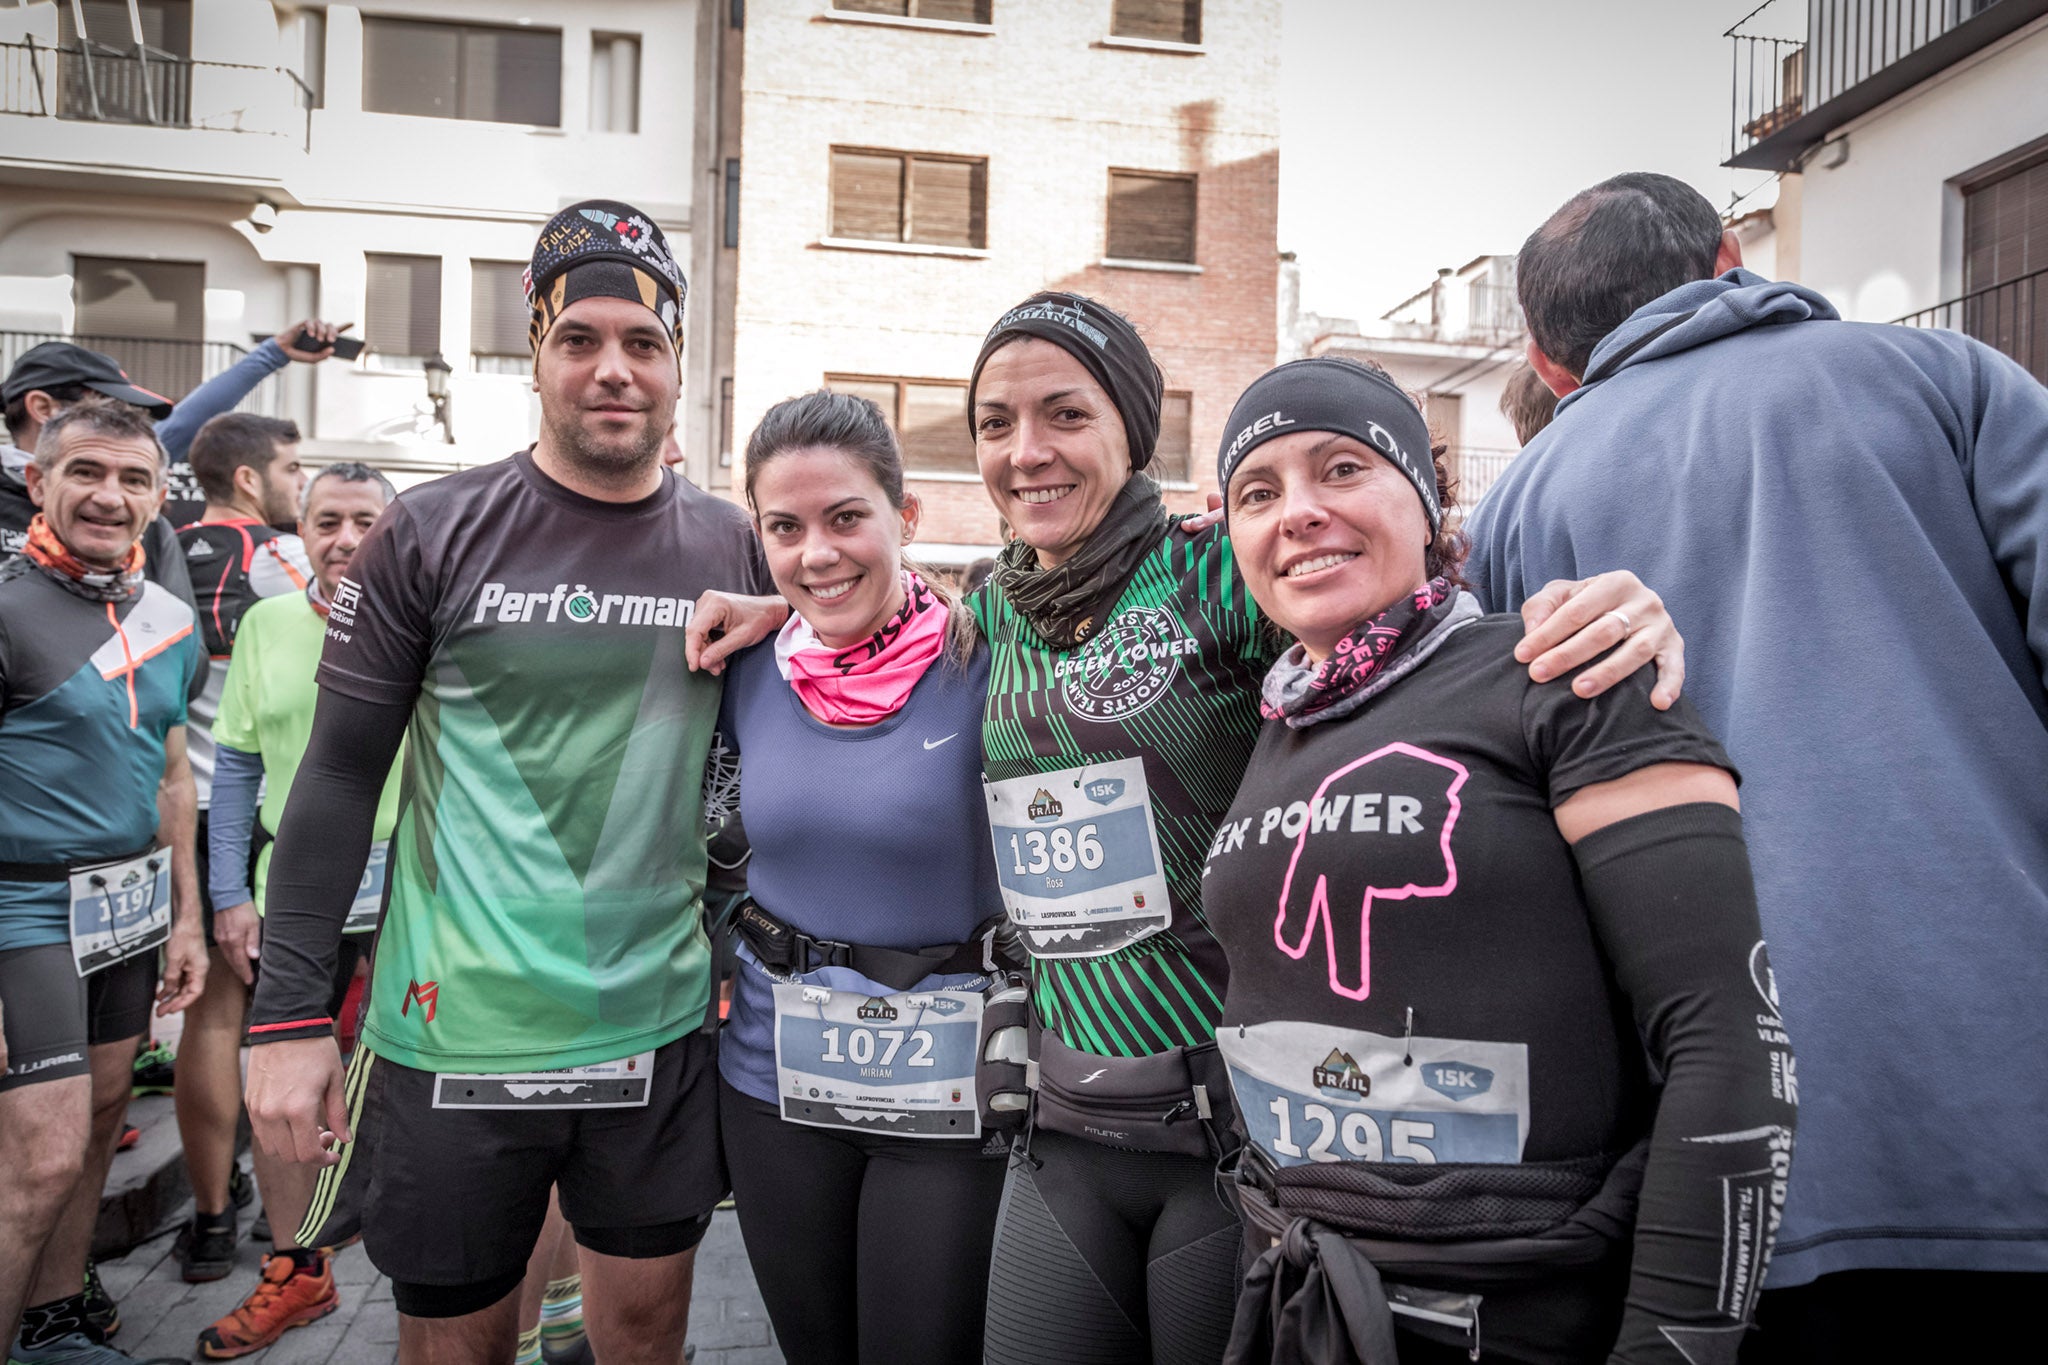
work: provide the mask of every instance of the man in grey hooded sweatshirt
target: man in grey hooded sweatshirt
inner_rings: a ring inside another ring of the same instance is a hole
[[[1967,1344],[2011,1330],[2048,1279],[2048,755],[2048,391],[2004,355],[1957,333],[1845,322],[1819,293],[1741,270],[1739,248],[1702,195],[1670,177],[1631,173],[1578,194],[1528,239],[1517,262],[1532,364],[1561,399],[1556,416],[1475,510],[1469,575],[1485,600],[1511,610],[1545,581],[1628,567],[1661,592],[1688,639],[1687,692],[1741,767],[1745,824],[1774,977],[1758,973],[1758,1025],[1796,1038],[1799,1062],[1776,1079],[1801,1106],[1798,1153],[1748,1361],[1969,1358]],[[1724,1255],[1742,1256],[1744,1218],[1733,1204]],[[1712,1359],[1733,1359],[1743,1333],[1734,1324]]]

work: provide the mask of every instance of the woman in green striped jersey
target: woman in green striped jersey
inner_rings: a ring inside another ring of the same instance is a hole
[[[1163,380],[1129,320],[1085,296],[1047,292],[1007,312],[986,337],[969,390],[969,416],[984,484],[1015,537],[971,605],[993,653],[983,735],[988,814],[1005,905],[1032,954],[1034,1097],[1005,1192],[991,1276],[987,1352],[990,1365],[1072,1361],[1217,1362],[1228,1338],[1237,1280],[1238,1217],[1214,1182],[1215,1165],[1234,1145],[1227,1085],[1213,1048],[1227,968],[1201,907],[1201,867],[1218,822],[1229,807],[1259,731],[1259,683],[1280,645],[1246,592],[1223,527],[1168,516],[1158,483],[1143,472],[1156,447]],[[1548,588],[1529,613],[1543,623],[1518,650],[1540,679],[1554,677],[1617,643],[1609,609],[1631,617],[1635,633],[1577,685],[1590,695],[1658,656],[1675,699],[1682,648],[1655,595],[1626,573]],[[688,645],[693,665],[711,667],[781,624],[787,607],[714,596],[699,604]]]

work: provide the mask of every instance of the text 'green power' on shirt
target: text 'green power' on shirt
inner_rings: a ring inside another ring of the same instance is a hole
[[[1043,1024],[1071,1048],[1104,1056],[1141,1056],[1208,1041],[1220,1017],[1227,967],[1203,911],[1201,874],[1209,843],[1238,786],[1259,732],[1258,685],[1276,650],[1237,570],[1227,534],[1220,526],[1191,537],[1173,528],[1141,562],[1101,631],[1072,650],[1055,649],[990,585],[969,599],[993,654],[983,733],[985,774],[993,782],[1133,759],[1141,759],[1172,915],[1165,928],[1104,957],[1035,957],[1033,995]]]
[[[280,825],[290,789],[311,734],[318,692],[315,674],[321,660],[325,623],[301,591],[263,599],[242,613],[233,654],[225,675],[212,735],[218,744],[262,757],[265,788],[259,814],[263,828],[273,836]],[[380,794],[372,837],[379,841],[389,838],[397,822],[402,752]],[[253,889],[256,912],[262,913],[273,843],[265,842],[257,858]]]
[[[706,865],[701,805],[704,767],[720,704],[721,680],[686,668],[684,634],[700,592],[762,593],[769,582],[757,540],[743,511],[669,474],[656,494],[628,505],[589,500],[552,481],[522,452],[502,463],[446,477],[400,495],[367,537],[333,596],[319,685],[368,703],[412,705],[400,814],[389,857],[390,892],[364,1034],[379,1056],[422,1070],[514,1071],[598,1063],[663,1045],[702,1023],[712,984],[700,908]]]

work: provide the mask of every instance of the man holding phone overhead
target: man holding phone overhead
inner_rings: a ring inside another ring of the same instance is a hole
[[[363,344],[342,336],[353,324],[337,325],[309,317],[262,341],[231,367],[201,384],[177,403],[131,384],[115,358],[66,342],[47,342],[24,353],[0,384],[6,410],[7,443],[0,447],[0,554],[19,553],[33,509],[22,489],[21,469],[35,450],[37,433],[48,419],[90,391],[149,409],[158,422],[156,433],[167,457],[168,492],[160,516],[164,528],[145,539],[153,576],[158,557],[169,547],[170,532],[201,518],[206,500],[186,456],[192,440],[207,421],[238,406],[265,379],[293,362],[315,364],[328,358],[355,359]],[[189,584],[179,592],[190,599]]]

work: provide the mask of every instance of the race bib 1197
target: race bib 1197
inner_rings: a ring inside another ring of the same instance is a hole
[[[75,868],[69,878],[71,943],[76,971],[81,978],[137,954],[153,951],[168,939],[172,915],[171,850],[158,849],[126,860]]]

